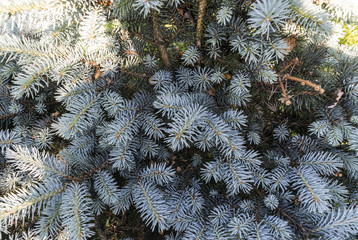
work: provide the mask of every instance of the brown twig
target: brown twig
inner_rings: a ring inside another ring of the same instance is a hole
[[[137,32],[131,31],[129,31],[129,33],[140,39],[141,39],[149,43],[149,44],[156,45],[156,43],[152,40],[148,38]]]
[[[99,216],[96,216],[95,219],[95,229],[98,236],[101,240],[105,240],[108,239],[106,235],[104,233],[100,226],[101,226]]]
[[[169,38],[168,42],[172,42],[172,40],[183,30],[179,28],[178,28],[176,32]]]
[[[283,75],[281,74],[282,77],[290,80],[296,81],[301,83],[301,85],[305,85],[306,84],[311,87],[315,89],[314,90],[321,94],[323,94],[325,91],[321,86],[313,83],[308,80],[306,80],[299,78],[291,76],[287,74]]]
[[[259,216],[261,206],[260,201],[261,203],[261,200],[265,198],[265,193],[261,192],[255,185],[252,185],[254,190],[256,191],[259,197],[259,200],[255,215],[255,218],[258,223],[260,221]]]
[[[1,169],[8,165],[9,163],[6,162],[0,165],[0,169]]]
[[[10,117],[16,116],[16,114],[9,114],[1,116],[0,115],[0,120]]]
[[[297,57],[296,58],[292,60],[286,65],[281,69],[280,73],[282,73],[286,70],[291,66],[294,64],[294,65],[298,65],[299,63],[299,61]]]
[[[137,77],[141,77],[146,78],[147,76],[147,74],[143,73],[138,73],[127,70],[123,68],[121,68],[120,71],[125,74]]]
[[[288,219],[295,225],[296,225],[298,229],[299,229],[305,234],[307,234],[307,230],[300,225],[302,224],[296,223],[298,222],[293,219],[293,218],[280,208],[277,208],[276,210]]]
[[[288,106],[291,104],[291,101],[290,101],[284,86],[280,78],[278,78],[281,89],[284,96],[283,102]]]
[[[196,41],[197,44],[196,44],[200,49],[201,45],[201,42],[203,37],[204,27],[204,19],[205,11],[207,4],[207,0],[199,0],[199,7],[197,23]]]
[[[123,52],[123,53],[129,55],[134,55],[138,56],[142,55],[138,52],[136,51],[126,50],[124,51]]]
[[[260,217],[259,216],[261,205],[259,202],[255,213],[255,218],[256,222],[260,222]]]
[[[176,15],[175,15],[173,10],[171,8],[170,13],[171,11],[171,15],[174,21],[175,26],[177,27],[177,31],[184,32],[185,32],[184,29],[184,24],[179,21]],[[176,34],[175,32],[171,38],[170,38],[171,40],[167,41],[170,43],[174,38],[176,35]],[[182,19],[183,21],[185,20],[183,19]]]
[[[72,181],[77,182],[82,182],[86,179],[90,177],[96,173],[98,171],[106,167],[111,163],[109,162],[111,161],[107,160],[100,165],[94,168],[89,171],[85,171],[81,173],[80,173],[78,177],[68,176],[70,175],[64,176],[64,177]]]
[[[299,91],[294,94],[296,95],[308,95],[315,96],[319,94],[319,93],[311,91]]]
[[[235,68],[237,67],[237,64],[233,63],[234,62],[226,61],[225,59],[218,57],[216,59],[217,61],[227,65],[230,67]]]
[[[169,56],[167,50],[160,28],[159,24],[158,13],[156,10],[152,9],[150,9],[152,17],[153,28],[155,39],[155,45],[157,45],[161,58],[161,59],[166,67],[170,67],[171,64],[170,63]]]

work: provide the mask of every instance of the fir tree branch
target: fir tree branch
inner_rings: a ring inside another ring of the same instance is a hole
[[[328,31],[332,21],[354,21],[352,13],[340,15],[342,0],[289,1],[285,0],[212,1],[110,0],[75,1],[71,0],[0,0],[0,17],[4,34],[0,38],[0,126],[0,196],[0,230],[17,231],[11,225],[18,223],[23,229],[33,225],[35,230],[13,238],[40,239],[46,237],[57,238],[58,233],[71,240],[88,238],[107,239],[115,235],[124,239],[129,235],[137,239],[242,239],[253,237],[264,239],[326,239],[353,238],[358,234],[357,200],[349,192],[357,177],[357,104],[356,59],[351,57],[349,49],[336,49],[325,43],[330,42]],[[8,154],[17,146],[31,146],[47,152],[20,154],[16,159]],[[319,34],[322,41],[298,37],[304,34]],[[293,108],[282,113],[280,106],[293,104],[292,95],[296,96]],[[287,36],[286,23],[299,35]],[[325,78],[312,77],[312,69]],[[322,8],[316,2],[330,1]],[[278,96],[283,104],[277,103],[274,96]],[[113,167],[121,174],[110,173]],[[103,225],[107,220],[112,229]],[[302,68],[303,58],[307,66]],[[57,153],[57,157],[46,153]]]
[[[160,28],[159,24],[158,13],[156,10],[152,9],[150,9],[152,17],[153,28],[155,39],[155,45],[157,45],[161,58],[165,66],[166,67],[170,67],[171,63],[170,62],[168,53],[163,38]]]
[[[201,45],[201,41],[203,37],[204,27],[204,18],[205,12],[207,5],[207,0],[199,0],[199,8],[197,24],[196,40],[196,44],[200,49]]]

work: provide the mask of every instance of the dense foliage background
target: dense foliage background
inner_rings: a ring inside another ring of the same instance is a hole
[[[256,239],[356,239],[358,232],[358,111],[357,2],[347,0],[129,0],[5,0],[0,3],[0,239],[165,239],[169,240]]]

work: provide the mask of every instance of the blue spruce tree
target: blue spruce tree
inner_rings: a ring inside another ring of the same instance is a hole
[[[258,239],[267,240],[318,239],[331,240],[358,239],[358,50],[352,46],[338,44],[343,35],[343,25],[358,24],[358,7],[354,0],[89,0],[2,0],[0,4],[0,239],[162,239],[171,240]]]

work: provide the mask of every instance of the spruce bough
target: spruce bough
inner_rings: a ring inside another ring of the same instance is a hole
[[[358,94],[358,56],[355,48],[338,44],[343,24],[357,24],[358,15],[353,1],[345,0],[316,1],[306,0],[202,0],[196,1],[174,0],[61,0],[9,0],[0,2],[0,239],[165,239],[169,240],[256,239],[354,239],[358,237]]]

